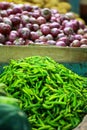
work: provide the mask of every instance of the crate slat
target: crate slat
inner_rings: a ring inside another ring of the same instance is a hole
[[[87,48],[77,48],[63,47],[49,46],[45,46],[41,45],[43,46],[35,45],[31,45],[29,46],[0,46],[0,62],[9,62],[10,59],[15,59],[24,58],[30,56],[34,56],[38,55],[43,56],[48,56],[54,59],[55,61],[60,62],[86,62],[87,60]]]

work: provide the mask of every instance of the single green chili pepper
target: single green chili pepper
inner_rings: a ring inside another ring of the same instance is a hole
[[[44,104],[41,105],[46,109],[50,109],[53,108],[53,104],[50,105]]]

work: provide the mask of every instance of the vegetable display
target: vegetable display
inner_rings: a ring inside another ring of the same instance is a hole
[[[36,6],[32,6],[28,4],[17,4],[6,2],[1,2],[0,5],[0,45],[26,45],[26,46],[34,44],[45,45],[54,45],[58,47],[87,47],[87,29],[86,25],[82,22],[75,19],[74,14],[70,12],[63,14],[59,13],[56,9],[42,8],[42,9]]]
[[[30,57],[27,57],[23,59],[15,60],[10,60],[12,61],[8,65],[4,67],[4,71],[3,72],[0,76],[0,82],[1,82],[5,83],[8,87],[5,88],[6,92],[7,92],[13,97],[19,99],[22,103],[20,107],[27,115],[33,130],[70,130],[74,128],[80,123],[83,118],[86,113],[87,115],[87,78],[86,78],[79,76],[70,70],[66,68],[61,64],[57,63],[52,59],[48,57],[34,56]]]
[[[13,2],[17,4],[26,4],[24,3],[29,4],[32,6],[38,6],[42,8],[46,8],[45,7],[49,8],[53,8],[58,10],[59,12],[64,13],[65,13],[71,10],[71,6],[68,2],[64,2],[60,0],[53,0],[55,1],[51,0],[50,1],[50,2],[47,0],[40,0],[42,1],[38,0],[27,0],[29,1],[25,0],[17,0],[19,1],[15,0],[5,0],[9,2]],[[3,1],[1,0],[0,0],[1,3]]]
[[[21,110],[16,106],[11,105],[2,103],[2,105],[0,102],[0,130],[31,130],[31,128],[28,121],[27,117],[23,111]]]

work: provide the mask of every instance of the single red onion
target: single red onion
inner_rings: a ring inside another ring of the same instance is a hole
[[[87,46],[87,39],[85,38],[84,38],[80,40],[81,45],[84,44],[86,44]]]
[[[41,14],[46,20],[50,20],[51,16],[51,10],[47,8],[45,8],[41,10]]]
[[[39,36],[37,32],[32,31],[30,34],[30,39],[34,41],[39,38]]]
[[[45,35],[49,34],[51,31],[50,27],[49,27],[45,25],[41,27],[41,32]]]
[[[52,36],[55,37],[59,34],[59,29],[55,28],[52,28],[51,31]]]
[[[44,17],[40,16],[37,18],[37,22],[39,25],[44,24],[46,23],[46,19]]]
[[[56,41],[52,40],[48,40],[46,43],[50,45],[56,45]]]
[[[66,45],[64,41],[57,41],[56,44],[56,46],[63,47],[67,46]]]
[[[24,27],[25,28],[19,28],[18,30],[19,36],[25,39],[28,39],[30,36],[30,30],[28,28]]]
[[[79,47],[83,48],[87,48],[87,45],[85,44],[83,44]]]
[[[70,47],[80,47],[81,45],[80,41],[78,40],[74,40],[70,45]]]

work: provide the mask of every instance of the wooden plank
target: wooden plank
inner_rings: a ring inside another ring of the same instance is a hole
[[[10,59],[17,59],[24,58],[30,56],[34,56],[38,55],[43,56],[48,56],[52,58],[58,62],[76,62],[74,63],[79,62],[87,62],[87,48],[76,48],[64,47],[48,46],[43,46],[33,45],[31,46],[0,46],[0,62],[9,62]]]

